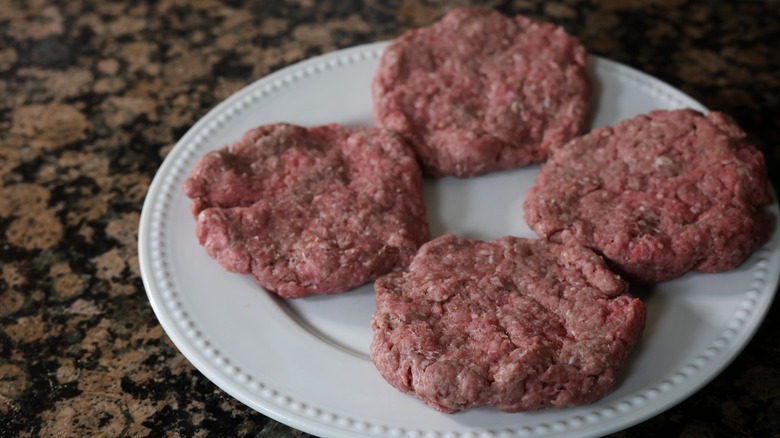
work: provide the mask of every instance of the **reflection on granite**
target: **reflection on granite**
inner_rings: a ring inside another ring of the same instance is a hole
[[[233,0],[91,1],[0,0],[0,327],[0,436],[121,436],[130,435],[305,436],[250,409],[218,389],[191,366],[162,331],[145,296],[138,265],[136,235],[142,202],[153,175],[176,140],[208,110],[248,83],[293,62],[339,48],[391,38],[406,29],[430,23],[452,7],[470,3],[429,0],[321,2],[311,0],[242,2]],[[780,187],[780,5],[776,1],[598,0],[523,1],[487,2],[505,13],[520,13],[562,25],[592,52],[635,67],[679,87],[709,107],[731,113],[765,152],[774,186]],[[776,304],[754,339],[734,363],[706,387],[672,409],[614,436],[770,436],[780,430],[780,327]]]

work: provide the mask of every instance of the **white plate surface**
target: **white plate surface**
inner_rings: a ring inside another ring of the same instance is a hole
[[[301,62],[253,83],[216,107],[193,126],[168,155],[151,185],[143,209],[139,232],[139,251],[142,276],[152,306],[164,329],[183,354],[210,380],[246,405],[285,424],[324,437],[571,437],[598,436],[631,426],[676,404],[710,381],[737,355],[757,330],[773,299],[780,271],[780,233],[775,232],[770,242],[736,270],[720,274],[691,274],[637,293],[647,304],[648,320],[643,339],[632,354],[613,393],[591,406],[508,415],[491,408],[478,408],[451,415],[439,413],[386,384],[369,361],[370,319],[375,308],[371,284],[338,296],[322,296],[290,301],[273,297],[246,276],[226,272],[198,245],[188,200],[182,193],[181,185],[200,155],[237,140],[246,130],[260,124],[280,121],[308,125],[336,122],[352,125],[372,125],[370,83],[385,42],[342,50]],[[448,178],[426,182],[425,193],[432,235],[451,234],[491,240],[507,234],[535,237],[522,219],[522,201],[539,168],[531,167],[463,180]],[[592,127],[610,124],[657,108],[704,107],[683,93],[643,73],[599,57],[590,57],[591,72],[596,88]],[[777,223],[778,209],[776,202],[770,209]]]

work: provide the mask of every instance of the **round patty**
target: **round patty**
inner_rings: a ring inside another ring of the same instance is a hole
[[[408,31],[392,42],[383,53],[373,83],[374,114],[377,125],[397,131],[409,141],[420,157],[425,172],[434,175],[472,176],[503,169],[513,168],[544,160],[550,147],[568,140],[581,132],[587,112],[590,85],[586,70],[586,51],[578,41],[554,25],[537,23],[523,16],[507,17],[491,9],[455,9],[429,27]]]
[[[229,271],[251,273],[263,287],[289,299],[319,293],[327,294],[343,292],[408,264],[420,245],[430,238],[423,200],[421,172],[413,152],[400,137],[389,131],[372,128],[346,128],[336,124],[307,128],[286,124],[273,124],[250,130],[231,147],[208,153],[199,161],[184,185],[185,194],[192,199],[192,209],[197,218],[197,237],[210,255]]]
[[[629,281],[654,282],[676,278],[691,270],[706,272],[724,271],[738,266],[748,255],[766,242],[772,230],[772,218],[761,207],[771,202],[763,154],[746,142],[744,133],[730,117],[716,111],[705,115],[692,110],[662,111],[658,110],[608,127],[599,128],[555,150],[542,168],[524,202],[525,220],[539,236],[558,242],[578,242],[598,251]]]
[[[449,413],[476,406],[494,406],[503,411],[514,412],[592,403],[612,390],[618,371],[644,330],[645,308],[642,302],[626,293],[627,284],[607,268],[602,258],[582,246],[564,246],[546,241],[507,237],[490,242],[463,239],[445,235],[423,245],[406,272],[395,272],[379,278],[375,283],[377,308],[372,321],[374,336],[371,346],[371,358],[380,373],[391,385],[404,392],[413,394],[437,410]]]

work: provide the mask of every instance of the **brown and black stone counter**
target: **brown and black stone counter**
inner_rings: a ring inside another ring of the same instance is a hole
[[[344,47],[391,38],[406,29],[430,23],[452,7],[470,3],[429,0],[377,1],[244,1],[226,0],[100,1],[0,0],[0,436],[305,436],[242,405],[196,371],[166,337],[150,307],[140,277],[136,244],[140,210],[151,179],[176,140],[206,112],[246,84],[296,61]],[[509,14],[520,13],[561,25],[579,38],[591,52],[632,66],[678,87],[708,107],[732,114],[766,155],[773,185],[780,188],[780,5],[777,1],[607,0],[515,1],[484,3]],[[776,301],[762,326],[740,356],[709,384],[676,407],[614,436],[754,437],[780,435],[780,305]]]

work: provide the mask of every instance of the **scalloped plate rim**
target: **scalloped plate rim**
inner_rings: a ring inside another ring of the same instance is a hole
[[[276,420],[309,433],[326,436],[402,436],[501,436],[503,432],[521,436],[567,437],[606,434],[634,425],[675,405],[695,392],[714,378],[735,358],[753,336],[766,315],[776,292],[780,270],[780,238],[776,229],[771,241],[751,258],[737,275],[748,273],[757,278],[746,284],[741,305],[732,312],[743,316],[726,320],[727,326],[713,335],[722,347],[716,348],[712,358],[705,357],[712,346],[702,352],[697,366],[695,361],[679,369],[670,370],[668,379],[641,393],[613,400],[599,411],[600,402],[590,406],[545,412],[542,416],[560,414],[561,420],[546,421],[540,424],[522,423],[512,427],[465,426],[444,430],[406,427],[403,420],[389,421],[382,415],[374,416],[375,420],[356,418],[348,412],[331,412],[325,407],[308,405],[287,392],[284,378],[262,380],[247,369],[240,359],[221,354],[224,347],[211,341],[213,331],[202,328],[212,323],[207,316],[197,316],[197,303],[190,302],[188,292],[180,290],[184,270],[179,268],[187,254],[178,254],[169,240],[176,231],[170,222],[182,213],[169,210],[170,204],[183,202],[179,186],[198,154],[193,149],[214,149],[226,142],[215,143],[215,139],[249,108],[262,107],[263,99],[324,75],[332,75],[375,63],[388,41],[357,46],[317,56],[282,69],[250,84],[212,109],[183,136],[167,156],[150,186],[142,211],[138,237],[139,260],[143,282],[152,308],[168,336],[191,363],[215,384],[246,405]],[[619,76],[639,87],[649,87],[668,98],[704,111],[704,107],[678,90],[650,76],[621,64],[591,55],[590,60],[599,80],[615,80]],[[284,312],[284,301],[259,293],[256,301],[265,306],[266,312]],[[280,319],[283,328],[300,337],[305,331],[296,322]],[[467,420],[484,415],[493,418],[494,412],[476,410],[475,414],[463,415]],[[430,408],[419,405],[422,415],[438,416]],[[345,352],[325,352],[347,362]],[[770,210],[777,221],[778,214],[776,201]],[[532,420],[536,415],[514,414]],[[207,268],[221,270],[218,265]],[[409,397],[408,404],[417,402]],[[513,414],[498,414],[500,418]],[[322,118],[322,123],[333,121]],[[234,137],[243,132],[232,132]]]

